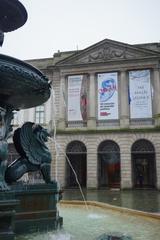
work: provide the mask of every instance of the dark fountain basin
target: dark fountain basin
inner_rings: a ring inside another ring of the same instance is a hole
[[[34,107],[43,103],[49,99],[50,95],[50,85],[48,80],[40,71],[28,64],[20,60],[4,55],[0,54],[0,107],[9,106],[15,109],[22,109]]]

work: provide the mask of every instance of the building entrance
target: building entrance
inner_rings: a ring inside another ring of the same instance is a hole
[[[99,145],[98,152],[98,177],[99,187],[112,187],[112,188],[116,187],[120,187],[120,150],[118,145],[115,142],[108,140],[103,142]]]
[[[79,187],[78,186],[75,175],[73,171],[74,168],[74,170],[77,176],[77,178],[81,186],[82,187],[86,187],[87,171],[86,151],[86,147],[85,146],[82,142],[78,141],[74,141],[68,144],[66,154],[68,159],[68,161],[66,158],[66,187],[75,188]],[[70,165],[68,162],[69,159]],[[73,166],[73,169],[72,168]]]
[[[155,152],[154,147],[151,142],[147,141],[149,140],[142,139],[135,142],[132,147],[132,168],[133,186],[136,188],[144,188],[149,187],[154,188],[156,184],[156,176],[155,157]]]

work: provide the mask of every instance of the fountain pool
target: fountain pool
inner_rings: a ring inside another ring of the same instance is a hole
[[[20,236],[15,239],[18,240],[95,240],[101,235],[105,233],[109,234],[112,233],[122,234],[124,236],[130,236],[134,240],[160,240],[160,218],[154,218],[149,215],[140,216],[139,214],[140,212],[132,210],[131,212],[121,209],[121,211],[94,206],[88,205],[89,209],[86,210],[85,206],[79,205],[73,205],[61,203],[59,207],[60,214],[62,215],[64,220],[63,225],[63,229],[59,230],[55,232],[42,233],[38,233],[30,235]]]

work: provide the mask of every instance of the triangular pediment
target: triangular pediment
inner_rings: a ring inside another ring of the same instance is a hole
[[[63,60],[58,62],[57,65],[74,65],[83,64],[96,63],[112,61],[123,60],[138,59],[151,57],[155,56],[160,55],[160,54],[154,51],[142,48],[136,46],[123,43],[107,39],[104,40],[85,49],[80,51],[75,51],[75,53],[71,56]]]

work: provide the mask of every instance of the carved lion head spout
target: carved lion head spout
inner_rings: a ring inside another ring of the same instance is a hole
[[[33,134],[34,134],[38,141],[42,142],[40,143],[46,142],[48,141],[48,137],[52,137],[51,136],[48,131],[48,130],[44,128],[40,125],[38,124],[33,124],[32,127]]]

